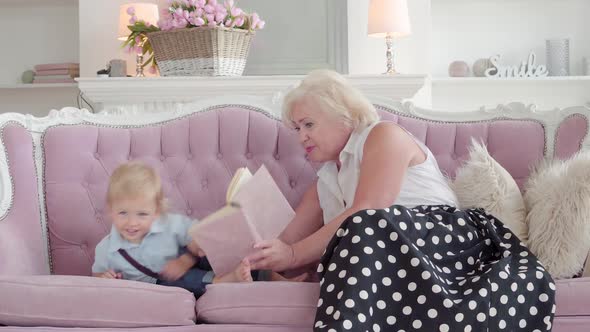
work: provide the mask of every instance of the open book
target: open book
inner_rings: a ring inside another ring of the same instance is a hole
[[[193,225],[189,230],[190,236],[204,251],[216,275],[222,275],[234,270],[244,257],[255,252],[253,245],[262,240],[276,239],[296,214],[263,164],[253,176],[246,167],[238,169],[231,180],[226,193],[226,205]]]

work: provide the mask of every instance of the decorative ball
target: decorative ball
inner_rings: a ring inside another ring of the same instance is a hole
[[[28,70],[23,72],[21,78],[22,82],[26,84],[30,84],[33,83],[34,78],[35,74],[34,71],[30,70]]]
[[[488,68],[492,68],[494,67],[489,58],[482,58],[475,61],[472,69],[474,76],[479,77],[485,77],[485,72]]]
[[[466,62],[462,61],[453,61],[449,66],[449,76],[454,77],[465,77],[469,76],[469,72],[470,72],[469,66]]]

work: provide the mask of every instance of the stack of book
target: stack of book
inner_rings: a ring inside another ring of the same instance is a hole
[[[79,77],[79,63],[52,63],[50,64],[39,64],[34,67],[35,71],[35,76],[33,82],[34,84],[45,83],[75,83],[74,77]]]

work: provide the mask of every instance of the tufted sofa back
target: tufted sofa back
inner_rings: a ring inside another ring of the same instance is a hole
[[[292,206],[296,206],[303,193],[315,178],[317,167],[306,160],[304,151],[299,145],[296,134],[263,112],[237,107],[219,107],[166,122],[149,125],[116,127],[91,124],[77,125],[61,125],[48,128],[42,138],[44,154],[44,182],[48,232],[53,274],[90,275],[95,246],[110,229],[105,206],[105,197],[109,175],[121,163],[130,160],[141,160],[155,167],[161,175],[170,210],[200,218],[214,211],[224,204],[225,191],[233,173],[237,168],[245,166],[254,171],[261,165],[265,164]],[[531,165],[543,157],[545,146],[544,130],[540,122],[524,120],[504,120],[458,123],[439,122],[397,115],[381,107],[380,112],[384,119],[394,121],[405,127],[432,150],[443,171],[452,177],[456,169],[467,156],[471,137],[475,137],[488,144],[491,155],[506,168],[521,185],[526,178]]]

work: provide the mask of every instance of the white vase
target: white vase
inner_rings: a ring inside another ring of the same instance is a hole
[[[546,46],[547,68],[550,76],[569,76],[570,70],[569,47],[569,39],[565,38],[559,39],[546,39]]]

